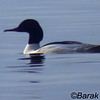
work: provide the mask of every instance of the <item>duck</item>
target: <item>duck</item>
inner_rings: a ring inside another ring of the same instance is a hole
[[[13,32],[11,31],[20,32],[24,32],[29,34],[29,37],[28,42],[23,52],[23,54],[37,54],[41,53],[45,54],[52,53],[61,54],[76,53],[100,53],[100,45],[96,45],[84,43],[76,41],[60,41],[48,43],[40,47],[40,43],[43,39],[43,30],[41,26],[37,20],[33,19],[26,19],[20,23],[16,28],[8,29],[4,30],[4,32]]]

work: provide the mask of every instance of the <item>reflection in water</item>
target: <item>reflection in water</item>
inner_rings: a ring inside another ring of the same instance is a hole
[[[18,60],[30,60],[30,63],[29,64],[43,64],[44,63],[45,57],[44,55],[39,53],[40,54],[31,54],[30,53],[29,58],[21,58]],[[30,67],[32,67],[31,65]],[[37,66],[38,66],[39,65],[37,65]]]
[[[45,62],[45,56],[42,54],[30,54],[32,55],[28,55],[30,56],[25,58],[21,58],[15,61],[17,62],[12,64],[14,65],[6,67],[8,68],[8,72],[7,75],[9,72],[10,76],[10,79],[8,75],[7,80],[9,80],[9,82],[11,81],[14,88],[13,91],[14,91],[13,93],[11,87],[9,90],[9,94],[12,98],[12,95],[17,95],[19,97],[21,96],[23,98],[28,98],[28,100],[42,99],[41,98],[41,97],[38,92],[40,92],[41,88],[40,85],[41,87],[40,83],[41,85],[41,79],[42,75],[41,74],[43,70],[44,60]],[[11,100],[10,98],[9,100]]]
[[[45,56],[42,54],[33,54],[29,55],[29,57],[23,58],[21,58],[17,59],[19,60],[28,61],[28,63],[23,62],[25,63],[20,62],[22,63],[17,66],[17,65],[8,66],[9,68],[13,68],[17,69],[12,71],[15,72],[21,72],[34,73],[40,73],[41,71],[42,69],[43,71],[43,67],[42,67],[44,63],[45,59]],[[26,65],[23,65],[24,64]]]
[[[44,62],[45,56],[42,54],[32,54],[30,55],[31,61],[30,59],[30,64],[43,64]]]
[[[16,70],[13,71],[14,72],[40,73],[42,69],[43,70],[42,66],[43,66],[43,63],[44,63],[45,57],[43,54],[31,54],[31,55],[29,55],[29,57],[26,57],[26,58],[21,58],[17,60],[23,60],[23,61],[28,61],[28,63],[25,63],[25,62],[23,63],[21,62],[21,64],[17,66],[17,65],[14,65],[14,66],[9,66],[9,68],[16,68]],[[25,64],[24,66],[23,64]],[[21,65],[22,64],[22,65]]]
[[[21,58],[18,60],[28,60],[30,61],[26,64],[24,65],[26,66],[19,66],[20,67],[24,68],[24,70],[20,70],[20,72],[24,72],[33,73],[38,73],[44,68],[42,68],[45,58],[46,57],[42,54],[31,54],[31,56],[30,54],[28,58]],[[17,67],[18,68],[18,65]],[[27,67],[27,68],[26,69],[26,67]]]

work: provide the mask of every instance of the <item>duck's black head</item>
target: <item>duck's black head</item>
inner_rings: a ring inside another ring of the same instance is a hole
[[[35,43],[39,43],[43,38],[43,31],[41,27],[37,21],[33,19],[27,19],[23,21],[23,23],[22,21],[18,27],[12,29],[8,29],[3,32],[12,31],[21,32],[25,32],[29,33],[29,39],[28,43],[30,44]]]

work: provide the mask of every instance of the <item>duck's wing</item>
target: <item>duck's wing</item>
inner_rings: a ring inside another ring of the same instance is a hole
[[[48,43],[42,46],[43,47],[48,45],[57,44],[83,44],[83,43],[76,41],[62,41],[58,42],[54,42]]]
[[[88,44],[76,41],[62,41],[60,42],[53,42],[43,45],[42,47],[55,44],[65,44],[65,45],[69,44],[72,45],[70,44],[75,45],[73,44],[79,45],[79,47],[74,48],[76,49],[76,52],[83,52],[87,53],[85,52],[90,53],[100,53],[100,45],[96,45]],[[82,46],[80,46],[80,45],[81,45]]]
[[[61,42],[52,42],[42,46],[42,47],[38,49],[33,53],[37,52],[35,53],[39,52],[37,53],[75,53],[79,52],[82,53],[87,51],[85,50],[87,50],[92,47],[94,46],[89,44],[88,44],[75,41],[63,41]]]

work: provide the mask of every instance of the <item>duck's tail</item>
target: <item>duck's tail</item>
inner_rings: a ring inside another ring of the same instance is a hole
[[[88,49],[87,52],[94,53],[100,53],[100,45],[97,45],[93,47]]]

